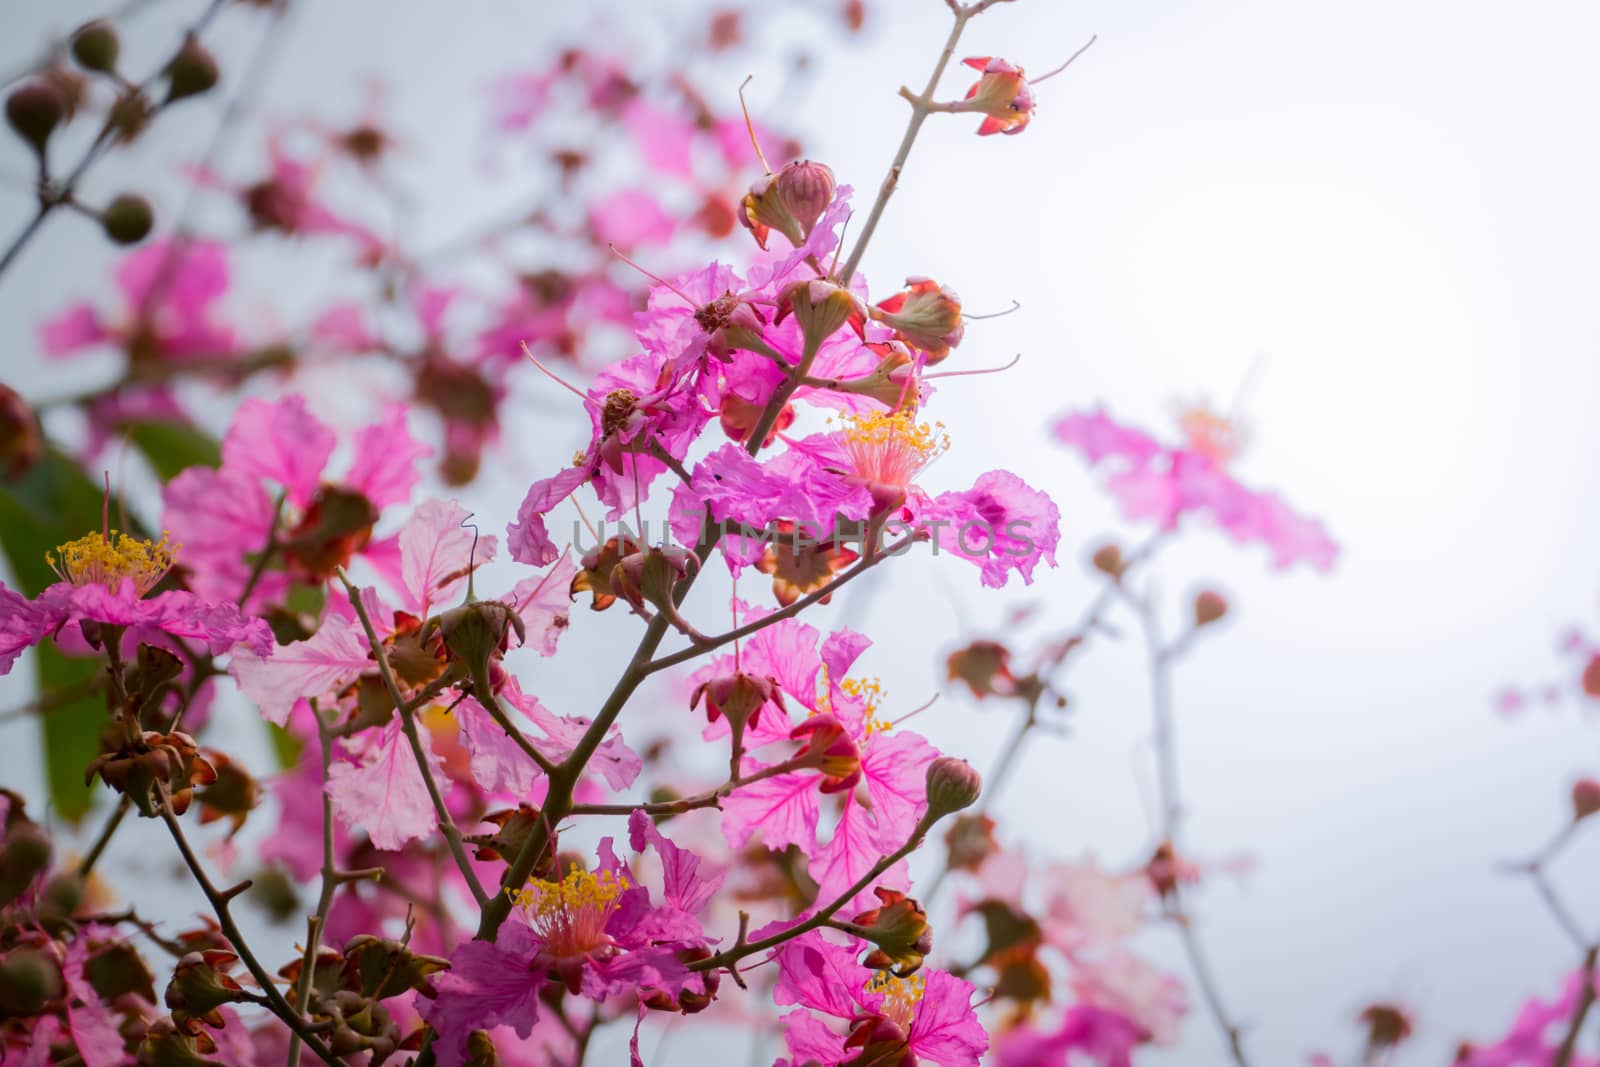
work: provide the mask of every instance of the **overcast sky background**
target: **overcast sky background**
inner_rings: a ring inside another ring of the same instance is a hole
[[[1023,136],[976,139],[972,117],[933,117],[863,268],[880,292],[917,273],[954,285],[974,313],[1022,304],[1016,315],[972,324],[954,363],[979,367],[1024,357],[1008,374],[947,382],[936,403],[955,445],[933,470],[942,486],[1003,465],[1054,494],[1064,514],[1062,565],[1031,588],[981,594],[973,568],[920,557],[830,610],[880,641],[867,664],[907,710],[939,690],[942,655],[973,635],[1003,635],[1008,610],[1035,599],[1066,626],[1093,590],[1082,560],[1103,535],[1124,532],[1076,458],[1047,443],[1050,416],[1099,403],[1165,434],[1182,399],[1242,400],[1252,440],[1237,472],[1324,519],[1345,550],[1333,577],[1270,573],[1264,556],[1197,529],[1156,568],[1173,612],[1200,582],[1226,589],[1236,613],[1179,667],[1178,716],[1191,848],[1206,859],[1250,853],[1258,866],[1243,886],[1220,880],[1195,899],[1203,936],[1259,1064],[1292,1064],[1316,1048],[1350,1054],[1355,1013],[1371,998],[1397,998],[1416,1009],[1421,1029],[1408,1063],[1446,1063],[1457,1040],[1497,1036],[1529,993],[1547,994],[1577,958],[1527,884],[1494,872],[1495,861],[1531,852],[1562,820],[1571,777],[1596,770],[1594,730],[1572,703],[1507,724],[1490,710],[1498,686],[1552,676],[1562,629],[1594,620],[1600,576],[1594,458],[1600,452],[1597,267],[1600,143],[1593,138],[1600,9],[1581,3],[1285,2],[1018,1],[973,22],[960,54],[1001,54],[1036,72],[1056,65],[1094,33],[1100,40],[1068,73],[1039,87],[1039,113]],[[266,95],[269,112],[354,116],[366,71],[386,77],[427,239],[447,237],[517,196],[514,184],[484,185],[483,91],[490,74],[531,66],[563,37],[571,12],[533,3],[437,5],[322,0],[299,12]],[[1071,680],[1073,737],[1038,741],[998,806],[1035,856],[1135,864],[1149,844],[1134,765],[1146,759],[1149,695],[1133,632],[1082,657]],[[899,84],[921,85],[948,29],[939,0],[888,0],[861,42],[816,37],[798,125],[811,151],[869,199],[903,129]],[[68,299],[97,292],[112,255],[82,219],[60,218],[0,288],[3,376],[31,396],[56,395],[73,381],[39,364],[33,325]],[[528,421],[512,421],[500,467],[466,499],[493,528],[510,518],[526,484],[586,433],[544,386],[528,385]],[[988,768],[1010,719],[949,694],[918,721],[935,742]],[[198,153],[219,101],[210,101],[135,155],[138,184],[167,209],[182,200],[169,160]],[[291,321],[323,296],[326,278],[261,262],[233,306]],[[6,5],[3,66],[101,8],[78,1]],[[1600,846],[1585,841],[1556,871],[1586,922],[1600,930]],[[576,617],[567,653],[621,665],[626,620]],[[36,783],[31,724],[0,725],[0,782]],[[27,217],[23,155],[0,148],[0,236]],[[199,5],[174,1],[141,19],[127,48],[160,48]],[[1211,1022],[1196,1010],[1181,1051],[1149,1063],[1222,1063]],[[582,712],[608,679],[534,682],[558,710]],[[222,20],[223,50],[248,45],[259,17],[240,11]],[[758,110],[786,80],[778,60],[754,82]],[[1154,930],[1143,944],[1182,969],[1170,932]],[[4,706],[25,700],[24,671],[0,682]],[[795,13],[775,30],[816,36],[815,21]],[[321,398],[318,410],[358,418],[347,398]],[[244,169],[260,149],[247,135],[233,158]],[[740,65],[721,81],[726,100],[749,71]],[[220,204],[201,219],[237,227]]]

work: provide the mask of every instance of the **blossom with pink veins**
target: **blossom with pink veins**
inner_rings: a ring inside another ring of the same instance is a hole
[[[1302,561],[1323,572],[1333,569],[1339,549],[1319,521],[1299,515],[1276,493],[1251,490],[1240,483],[1226,470],[1238,447],[1238,430],[1233,424],[1199,408],[1186,413],[1183,420],[1185,442],[1167,446],[1139,430],[1117,423],[1102,409],[1066,414],[1055,421],[1051,431],[1058,441],[1081,452],[1091,467],[1109,460],[1107,486],[1129,519],[1155,522],[1162,530],[1172,530],[1187,515],[1206,515],[1238,543],[1260,542],[1268,547],[1275,567],[1282,570]]]
[[[158,543],[114,531],[90,534],[59,547],[49,558],[61,580],[45,588],[32,602],[0,583],[0,675],[8,674],[22,651],[48,638],[56,638],[69,625],[99,627],[99,641],[114,633],[119,641],[169,647],[173,638],[199,642],[214,655],[235,650],[244,654],[266,654],[273,646],[272,632],[264,621],[246,615],[232,602],[212,600],[182,588],[148,595],[166,576],[174,563],[174,551],[165,535]]]
[[[784,944],[773,952],[780,971],[774,998],[779,1005],[796,1005],[798,1009],[782,1017],[786,1042],[792,1064],[816,1064],[822,1067],[868,1063],[885,1067],[912,1067],[924,1061],[942,1067],[977,1067],[990,1041],[971,1004],[975,986],[946,972],[926,968],[904,979],[888,971],[874,971],[857,962],[865,944],[853,939],[842,945],[814,930]]]
[[[432,451],[409,434],[405,406],[391,404],[378,422],[355,431],[352,462],[343,477],[333,481],[326,470],[339,436],[309,412],[303,397],[291,396],[271,402],[256,398],[244,400],[223,440],[221,468],[191,467],[165,485],[163,521],[184,546],[184,563],[192,573],[191,584],[205,596],[238,598],[253,568],[245,554],[261,552],[274,532],[274,491],[284,494],[286,529],[278,533],[286,556],[306,578],[318,583],[358,554],[392,551],[392,544],[370,542],[372,527],[384,508],[406,501],[420,476],[416,463]],[[259,603],[281,593],[287,580],[282,572],[264,574],[250,603]]]
[[[458,1067],[466,1061],[467,1038],[473,1030],[506,1025],[526,1040],[541,1018],[541,994],[552,982],[565,986],[570,993],[598,1001],[620,993],[658,990],[673,993],[694,977],[679,957],[685,952],[704,949],[708,942],[694,913],[716,886],[699,875],[699,860],[637,823],[629,828],[635,843],[662,850],[666,882],[660,904],[613,851],[611,837],[600,840],[597,864],[592,871],[574,865],[558,880],[535,879],[515,892],[516,904],[494,943],[467,940],[452,953],[450,970],[434,979],[439,996],[422,1011],[438,1035],[434,1045],[440,1067]]]
[[[859,634],[842,630],[827,637],[817,655],[819,680],[811,701],[795,696],[814,711],[789,732],[789,739],[804,743],[799,755],[812,761],[814,767],[774,775],[735,790],[723,803],[723,829],[731,848],[743,848],[759,829],[763,845],[774,851],[794,844],[807,855],[810,875],[819,883],[818,899],[832,901],[852,887],[882,856],[904,845],[926,809],[926,768],[939,754],[923,737],[878,719],[880,691],[876,681],[847,678],[848,671],[868,642]],[[839,797],[839,816],[825,840],[821,836],[820,802],[825,795]],[[884,873],[879,884],[904,891],[911,883],[903,860]],[[776,764],[746,756],[741,771],[748,776]],[[843,905],[863,910],[872,900],[869,886]],[[790,654],[807,651],[798,632],[789,640]]]

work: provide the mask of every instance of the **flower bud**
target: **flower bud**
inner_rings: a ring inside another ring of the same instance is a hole
[[[13,950],[0,959],[0,1016],[19,1017],[36,1014],[50,1001],[62,994],[62,976],[56,963],[46,954],[31,948],[22,947]]]
[[[52,855],[51,841],[44,830],[29,820],[22,820],[21,824],[10,829],[0,849],[0,907],[7,905],[20,896],[49,865]]]
[[[592,596],[592,610],[599,611],[607,609],[616,601],[621,591],[613,588],[612,577],[623,557],[640,551],[640,546],[630,538],[613,537],[585,553],[580,562],[580,568],[573,578],[569,594],[575,599],[580,592],[590,592]]]
[[[192,33],[165,69],[168,80],[168,103],[187,97],[204,93],[213,88],[219,80],[220,72],[216,59],[200,42]]]
[[[30,406],[13,388],[0,384],[0,469],[7,480],[16,480],[34,466],[43,455],[44,442],[37,418]]]
[[[125,245],[137,243],[149,235],[153,225],[153,212],[149,201],[144,197],[133,194],[123,194],[114,199],[104,210],[101,215],[104,232],[115,243]]]
[[[65,105],[60,94],[54,87],[40,80],[34,80],[21,85],[8,96],[6,102],[6,117],[13,130],[33,147],[35,152],[42,155],[49,137],[65,115]]]
[[[1126,566],[1121,550],[1116,544],[1106,544],[1096,550],[1091,559],[1092,565],[1099,571],[1109,577],[1116,578],[1120,577]]]
[[[57,873],[47,881],[40,891],[36,907],[41,918],[48,920],[63,920],[72,918],[82,902],[85,890],[84,880],[72,871]]]
[[[926,787],[929,816],[936,819],[969,807],[977,801],[981,792],[981,775],[965,761],[952,757],[939,757],[929,764],[926,777]]]
[[[797,222],[803,238],[808,237],[834,198],[836,183],[833,173],[827,165],[807,160],[788,163],[777,175],[775,185],[777,195],[792,218]]]
[[[71,53],[78,64],[88,70],[104,73],[114,72],[119,54],[119,38],[111,24],[104,20],[94,20],[80,27],[73,36],[71,43]]]
[[[907,289],[878,303],[872,317],[895,329],[896,338],[926,354],[928,365],[938,364],[947,357],[951,348],[959,344],[964,333],[960,298],[954,291],[927,278],[913,277],[907,279]]]
[[[166,989],[164,999],[167,1007],[178,1017],[201,1018],[218,1027],[223,1026],[223,1019],[217,1008],[244,999],[240,984],[225,972],[238,959],[234,953],[222,950],[188,952],[179,961]]]
[[[815,354],[827,338],[848,322],[864,340],[865,309],[860,300],[849,290],[822,279],[798,282],[786,290],[781,298],[775,322],[780,323],[788,314],[793,314],[801,328],[807,353]]]
[[[1193,609],[1194,624],[1198,627],[1212,624],[1223,618],[1228,612],[1228,603],[1220,593],[1205,589],[1194,598]]]
[[[861,756],[859,748],[846,732],[838,719],[831,714],[815,714],[806,719],[791,731],[791,739],[798,740],[804,739],[806,743],[799,756],[820,771],[825,779],[819,789],[824,793],[840,793],[853,789],[862,777]]]
[[[472,601],[445,612],[437,618],[438,630],[451,654],[476,672],[486,672],[491,661],[499,658],[508,647],[510,636],[515,633],[519,644],[527,638],[523,619],[506,604],[496,601]]]
[[[853,932],[874,944],[876,949],[863,960],[865,966],[880,970],[895,968],[898,976],[906,977],[920,968],[926,955],[932,950],[932,935],[925,912],[917,901],[900,892],[879,886],[873,890],[880,901],[880,906],[857,915],[852,923],[860,929]]]
[[[192,1033],[187,1025],[182,1027],[170,1017],[160,1017],[150,1024],[141,1043],[136,1062],[139,1067],[215,1067],[217,1061],[209,1057],[218,1050],[215,1041],[206,1030],[196,1027]]]
[[[1574,783],[1571,792],[1574,822],[1583,819],[1600,811],[1600,781],[1585,777]]]

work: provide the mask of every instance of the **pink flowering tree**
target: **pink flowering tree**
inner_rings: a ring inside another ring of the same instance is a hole
[[[12,282],[54,230],[91,225],[124,250],[104,277],[80,271],[39,315],[36,353],[67,380],[0,383],[0,674],[31,674],[34,698],[4,716],[38,722],[38,785],[0,781],[0,1062],[33,1065],[576,1065],[647,1046],[688,1019],[710,1049],[734,1036],[784,1065],[1125,1065],[1165,1048],[1252,1064],[1250,1015],[1222,987],[1195,918],[1200,890],[1240,863],[1190,851],[1177,736],[1179,668],[1225,629],[1231,603],[1211,587],[1175,601],[1157,580],[1178,540],[1222,537],[1272,570],[1333,571],[1340,552],[1324,526],[1240,471],[1241,424],[1200,406],[1156,434],[1071,397],[1047,427],[1001,425],[1023,453],[1088,467],[1141,539],[1122,545],[1074,528],[1039,477],[1006,468],[955,475],[939,403],[979,372],[955,278],[868,279],[862,268],[926,123],[1032,137],[1067,62],[1035,78],[1009,58],[966,55],[964,31],[1002,0],[926,2],[949,26],[883,176],[859,195],[844,168],[805,157],[784,126],[805,111],[800,89],[749,110],[729,69],[776,63],[763,32],[793,14],[759,5],[688,7],[681,36],[647,46],[602,11],[569,43],[491,81],[484,164],[521,192],[514,205],[437,244],[415,239],[409,152],[430,133],[392,127],[384,87],[298,117],[260,109],[277,44],[303,0],[216,0],[135,69],[122,46],[136,3],[47,43],[7,85],[6,118],[27,173],[24,223],[0,253],[0,287]],[[1028,747],[1065,731],[1072,668],[1119,636],[1143,646],[1154,785],[1149,838],[1109,865],[1036,847],[992,805]],[[1086,604],[1016,616],[1003,634],[971,634],[937,664],[957,698],[1007,706],[1016,719],[993,767],[975,769],[879,682],[886,633],[857,631],[838,604],[887,572],[1003,597],[1082,556],[1097,585]],[[1572,823],[1522,865],[1574,942],[1577,966],[1520,1008],[1502,1040],[1464,1046],[1458,1064],[1570,1066],[1596,994],[1596,946],[1544,878],[1545,865],[1600,806],[1600,784],[1575,786]],[[90,192],[138,146],[206,98],[218,104],[214,131],[163,170],[182,198]],[[333,262],[342,282],[296,313],[245,314],[262,297],[241,265],[265,247],[296,272]],[[1362,1064],[1387,1063],[1413,1030],[1409,1009],[1381,1001],[1361,1013]],[[810,36],[840,44],[874,14],[855,1],[805,11]],[[1585,692],[1600,695],[1600,655],[1575,636]],[[1181,970],[1148,952],[1150,931],[1176,940]],[[549,424],[530,451],[503,430]],[[365,415],[339,420],[341,394],[359,394]],[[219,43],[229,26],[254,43],[237,55]]]

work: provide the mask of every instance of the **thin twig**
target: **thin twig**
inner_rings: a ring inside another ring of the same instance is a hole
[[[293,1033],[325,1063],[335,1067],[340,1067],[344,1061],[332,1053],[282,997],[271,976],[257,959],[231,916],[230,902],[251,885],[248,880],[225,891],[218,890],[208,877],[191,847],[162,787],[158,814],[167,827],[193,877],[211,905],[224,935],[262,990],[266,1007],[285,1023]]]
[[[341,570],[338,575],[346,590],[349,601],[363,627],[380,673],[400,720],[402,730],[412,751],[449,849],[469,889],[481,909],[490,900],[478,880],[463,846],[462,836],[443,801],[443,797],[428,765],[427,754],[415,725],[415,714],[401,692],[380,639],[361,599],[361,592]]]

